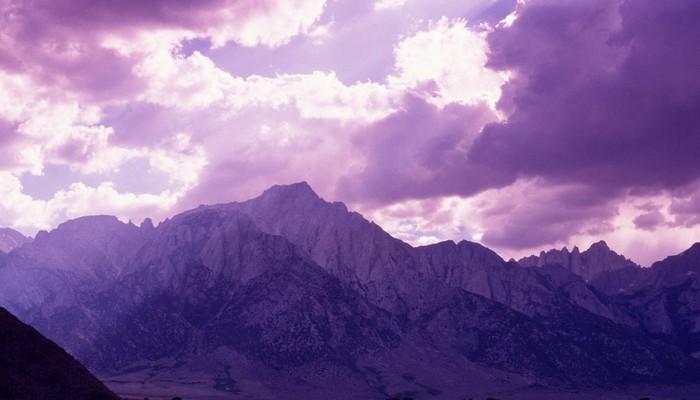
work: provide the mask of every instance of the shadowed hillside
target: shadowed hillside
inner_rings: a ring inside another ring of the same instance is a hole
[[[23,323],[3,308],[0,308],[0,399],[47,400],[51,399],[74,400],[115,400],[120,399],[111,392],[84,367],[77,361],[54,343],[47,339],[34,329]]]

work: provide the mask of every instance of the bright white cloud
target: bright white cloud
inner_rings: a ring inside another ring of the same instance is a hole
[[[168,47],[168,43],[177,43],[184,39],[203,38],[209,39],[214,48],[220,48],[232,42],[249,47],[259,46],[278,47],[286,44],[293,38],[300,35],[313,35],[323,27],[318,25],[326,4],[326,0],[264,0],[255,2],[246,2],[236,1],[222,3],[219,9],[211,10],[203,16],[208,22],[205,26],[191,29],[179,28],[139,30],[126,33],[116,32],[104,35],[102,46],[118,49],[122,54],[130,54],[138,49],[143,50],[144,38],[149,37],[148,43],[157,44],[160,39],[160,47]]]
[[[470,28],[464,20],[450,20],[443,18],[436,23],[431,24],[428,30],[419,32],[401,41],[395,48],[396,64],[396,73],[388,79],[390,85],[410,90],[428,91],[424,95],[440,106],[450,102],[469,104],[485,102],[494,106],[500,95],[500,86],[508,79],[505,75],[486,68],[487,54],[486,31],[482,28]]]
[[[2,95],[0,95],[0,117],[13,122],[18,122],[25,118],[27,106],[30,104],[37,101],[41,93],[37,93],[41,89],[34,85],[28,76],[17,74],[13,74],[0,70],[0,87],[2,87]]]
[[[10,226],[19,228],[42,229],[47,229],[51,227],[55,217],[45,206],[45,202],[34,200],[32,197],[22,193],[22,186],[18,178],[10,172],[0,172],[0,222],[5,226]]]
[[[371,82],[360,82],[347,86],[340,82],[333,72],[315,72],[308,74],[283,74],[273,78],[254,76],[246,78],[234,76],[220,69],[208,58],[196,51],[187,58],[165,48],[145,54],[143,60],[135,69],[136,74],[149,84],[139,99],[182,111],[195,111],[213,108],[220,109],[220,115],[251,107],[264,107],[276,109],[285,106],[295,106],[304,118],[370,121],[385,117],[391,112],[400,93],[380,84]]]
[[[399,8],[406,4],[407,0],[376,0],[374,4],[374,11],[380,11]]]
[[[222,19],[227,23],[212,27],[206,31],[206,35],[210,37],[215,47],[221,47],[231,40],[246,46],[266,45],[272,47],[279,46],[287,43],[292,37],[309,33],[322,14],[326,0],[275,0],[273,1],[265,1],[263,6],[250,7],[247,2],[235,2],[229,7],[220,10]]]
[[[40,174],[45,163],[51,162],[84,164],[101,152],[109,148],[108,139],[113,133],[112,129],[101,124],[102,111],[99,107],[81,103],[70,95],[34,83],[29,77],[21,75],[12,75],[0,73],[0,82],[7,85],[8,90],[0,98],[0,118],[10,121],[17,124],[9,151],[13,155],[4,158],[11,163],[7,167],[16,173],[30,171],[35,174]]]
[[[201,171],[207,163],[207,159],[204,148],[200,145],[193,144],[189,135],[180,133],[164,142],[154,150],[150,151],[148,156],[150,166],[156,170],[165,173],[178,190],[179,195],[183,194],[198,183]]]
[[[116,216],[123,221],[133,220],[139,222],[146,217],[162,218],[176,203],[179,194],[168,191],[155,195],[148,194],[122,193],[116,190],[113,184],[105,181],[96,187],[91,187],[79,182],[71,185],[68,190],[60,190],[56,195],[44,205],[51,215],[68,219],[86,215],[95,215],[104,214]],[[48,221],[51,226],[58,221]]]
[[[316,25],[309,31],[307,35],[313,44],[318,46],[322,45],[326,43],[333,37],[332,33],[332,29],[334,25],[334,20],[332,20],[326,24],[320,25]]]
[[[10,173],[0,171],[0,224],[17,228],[27,233],[32,233],[40,229],[50,229],[66,219],[87,215],[107,214],[116,216],[123,221],[133,220],[139,222],[149,216],[158,219],[168,216],[171,209],[176,203],[181,194],[169,191],[156,194],[123,193],[118,191],[111,182],[104,182],[96,187],[91,187],[79,182],[72,184],[68,189],[58,191],[50,200],[37,200],[23,193],[21,184],[18,178]]]
[[[226,91],[235,90],[235,86],[240,86],[241,82],[215,66],[211,60],[196,52],[186,58],[176,54],[171,50],[165,48],[146,54],[142,62],[135,69],[135,73],[149,83],[147,89],[139,96],[140,100],[147,101],[182,110],[193,110],[206,108],[224,100]]]

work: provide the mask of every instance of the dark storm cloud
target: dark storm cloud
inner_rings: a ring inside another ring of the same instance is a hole
[[[567,186],[553,186],[531,187],[522,194],[523,198],[513,200],[507,197],[496,198],[485,210],[486,215],[492,223],[484,233],[482,240],[487,245],[511,249],[532,248],[565,240],[574,234],[583,233],[598,236],[613,230],[613,226],[608,222],[616,213],[616,208],[610,202],[600,201],[592,188],[585,186]],[[536,182],[533,186],[539,186]]]
[[[700,177],[700,78],[697,68],[700,63],[700,42],[690,39],[700,37],[700,3],[695,1],[664,2],[635,0],[626,2],[618,8],[610,1],[562,2],[528,2],[511,28],[499,28],[489,36],[491,67],[514,72],[514,78],[504,86],[503,108],[511,112],[506,122],[487,126],[470,151],[473,160],[496,169],[507,168],[515,174],[544,177],[552,181],[584,183],[598,188],[602,196],[620,188],[675,188],[689,183]]]
[[[675,196],[669,208],[669,213],[674,217],[673,226],[688,227],[693,227],[700,224],[700,183],[698,183],[682,190],[676,191]]]
[[[658,210],[653,210],[639,215],[633,219],[633,223],[637,228],[645,230],[654,230],[666,224],[666,220],[662,213]]]
[[[590,0],[586,1],[531,1],[520,7],[516,21],[510,27],[498,27],[488,38],[490,48],[489,67],[512,73],[512,79],[505,84],[499,106],[508,116],[504,122],[487,124],[481,132],[474,132],[483,120],[481,111],[466,106],[452,105],[440,111],[412,99],[404,110],[379,122],[364,132],[360,145],[369,152],[367,165],[357,191],[382,202],[450,194],[470,195],[485,189],[508,185],[519,177],[540,177],[555,183],[587,184],[597,188],[599,197],[607,198],[621,193],[619,189],[675,188],[689,183],[700,177],[700,84],[700,40],[700,1],[663,2],[636,0],[623,3]]]
[[[404,100],[402,109],[359,133],[354,143],[366,156],[366,166],[360,174],[340,179],[337,190],[342,198],[368,200],[377,203],[389,203],[407,198],[424,198],[452,194],[456,191],[465,194],[477,193],[495,184],[504,184],[503,179],[510,179],[499,175],[500,171],[492,169],[485,169],[478,165],[467,165],[469,161],[466,156],[467,149],[483,124],[495,117],[486,105],[468,106],[452,104],[440,109],[420,98],[408,95]]]
[[[622,200],[625,194],[668,190],[688,185],[700,177],[700,77],[695,66],[700,65],[700,42],[690,39],[700,37],[700,3],[692,1],[664,2],[633,0],[620,5],[607,1],[563,2],[530,2],[520,10],[518,18],[511,27],[498,29],[489,36],[491,68],[513,72],[513,79],[504,86],[500,106],[510,114],[505,122],[487,125],[468,153],[472,161],[513,175],[543,179],[552,185],[581,184],[589,189],[582,195],[590,204],[576,207],[562,199],[553,198],[544,203],[526,203],[513,210],[503,225],[485,232],[484,243],[518,248],[552,243],[589,230],[593,226],[604,227],[617,208],[616,198]],[[638,215],[633,222],[638,229],[653,230],[667,223],[659,210]],[[699,219],[686,212],[682,218],[689,224]],[[692,199],[677,209],[692,209]]]

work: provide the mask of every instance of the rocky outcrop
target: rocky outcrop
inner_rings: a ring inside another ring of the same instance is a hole
[[[61,224],[51,232],[41,231],[37,234],[34,240],[17,251],[17,260],[25,259],[30,260],[33,265],[39,264],[45,269],[61,271],[73,274],[77,274],[86,279],[103,280],[116,278],[126,266],[130,265],[134,256],[147,239],[148,235],[148,229],[142,229],[130,223],[123,223],[113,216],[89,216],[70,220]]]
[[[588,282],[592,286],[602,293],[608,296],[612,296],[623,293],[635,290],[635,285],[645,276],[649,273],[650,269],[648,268],[635,267],[627,267],[612,271],[606,271],[597,275],[596,278]]]
[[[652,335],[662,338],[676,345],[687,354],[700,359],[700,243],[696,243],[684,252],[655,263],[630,283],[626,289],[611,297],[610,302],[618,320],[631,326],[636,326]]]
[[[13,250],[20,247],[25,244],[31,241],[31,238],[25,236],[19,232],[15,230],[8,228],[0,228],[0,252],[4,253],[8,253]]]
[[[520,259],[518,263],[525,267],[541,267],[547,265],[559,265],[582,277],[586,281],[592,281],[603,272],[614,271],[625,268],[640,268],[637,264],[611,250],[604,241],[600,241],[591,245],[587,250],[580,252],[577,246],[570,251],[565,247],[560,250],[550,250],[546,252],[541,252],[539,256],[531,256]]]

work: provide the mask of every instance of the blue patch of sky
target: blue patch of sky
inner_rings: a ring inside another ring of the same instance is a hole
[[[82,174],[66,165],[48,164],[44,167],[44,175],[37,175],[25,174],[19,178],[23,188],[23,192],[35,199],[42,200],[50,200],[59,190],[68,190],[71,184],[80,182],[90,187],[96,187],[105,182],[112,182],[116,190],[122,193],[157,194],[170,188],[170,184],[167,174],[151,169],[147,159],[139,158],[124,163],[117,172],[111,173]]]
[[[44,166],[43,175],[39,175],[25,174],[20,177],[20,181],[23,187],[23,192],[35,199],[42,200],[48,200],[52,198],[56,192],[63,190],[67,190],[72,183],[79,181],[91,186],[100,183],[95,177],[86,176],[82,179],[76,179],[78,174],[70,170],[71,169],[66,165],[48,164]]]

